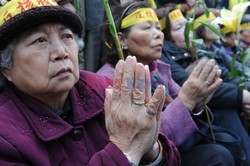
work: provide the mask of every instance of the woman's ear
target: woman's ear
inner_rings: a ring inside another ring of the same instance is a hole
[[[127,50],[128,48],[126,42],[127,44],[127,39],[125,35],[124,36],[122,32],[118,32],[118,35],[122,49]]]
[[[0,71],[1,71],[2,75],[6,77],[7,80],[11,82],[12,80],[11,73],[10,69],[6,69],[2,68]]]

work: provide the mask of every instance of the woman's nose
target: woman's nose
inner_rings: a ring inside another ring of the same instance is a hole
[[[69,55],[65,48],[65,45],[59,40],[55,41],[54,41],[51,46],[51,57],[53,61],[64,60],[69,58]]]
[[[164,34],[163,33],[160,29],[156,28],[155,29],[156,38],[164,39],[162,38],[164,38]]]

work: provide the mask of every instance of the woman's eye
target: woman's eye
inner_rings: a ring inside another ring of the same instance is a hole
[[[176,28],[176,30],[180,30],[182,27],[181,28],[180,26]]]
[[[62,36],[64,37],[62,38],[73,39],[73,35],[71,34],[66,34]]]
[[[36,39],[33,43],[42,43],[47,41],[44,37],[40,37]]]
[[[147,25],[142,28],[144,29],[150,29],[152,27],[149,25]]]
[[[161,30],[161,27],[160,26],[156,26],[156,29]]]

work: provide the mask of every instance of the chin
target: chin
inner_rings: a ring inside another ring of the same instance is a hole
[[[59,84],[55,87],[54,86],[54,91],[59,92],[57,93],[64,92],[68,92],[69,91],[74,87],[75,83],[76,82],[67,82],[63,83],[63,82]]]

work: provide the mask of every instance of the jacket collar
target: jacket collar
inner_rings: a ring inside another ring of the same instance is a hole
[[[172,43],[165,40],[164,39],[163,53],[171,57],[172,60],[177,61],[185,59],[190,59],[191,57],[189,53],[186,49],[181,48],[173,44]]]
[[[44,141],[49,141],[57,139],[62,136],[66,134],[75,126],[94,117],[103,112],[104,95],[104,91],[105,87],[103,86],[98,89],[89,88],[86,78],[94,80],[102,80],[108,82],[104,78],[100,78],[93,74],[89,74],[81,71],[81,78],[77,84],[73,88],[70,92],[71,104],[73,115],[73,123],[72,125],[66,122],[52,111],[50,107],[45,104],[26,94],[20,91],[13,85],[9,86],[7,95],[15,101],[20,112],[23,114],[33,130],[40,139]],[[108,85],[107,83],[104,85]]]

